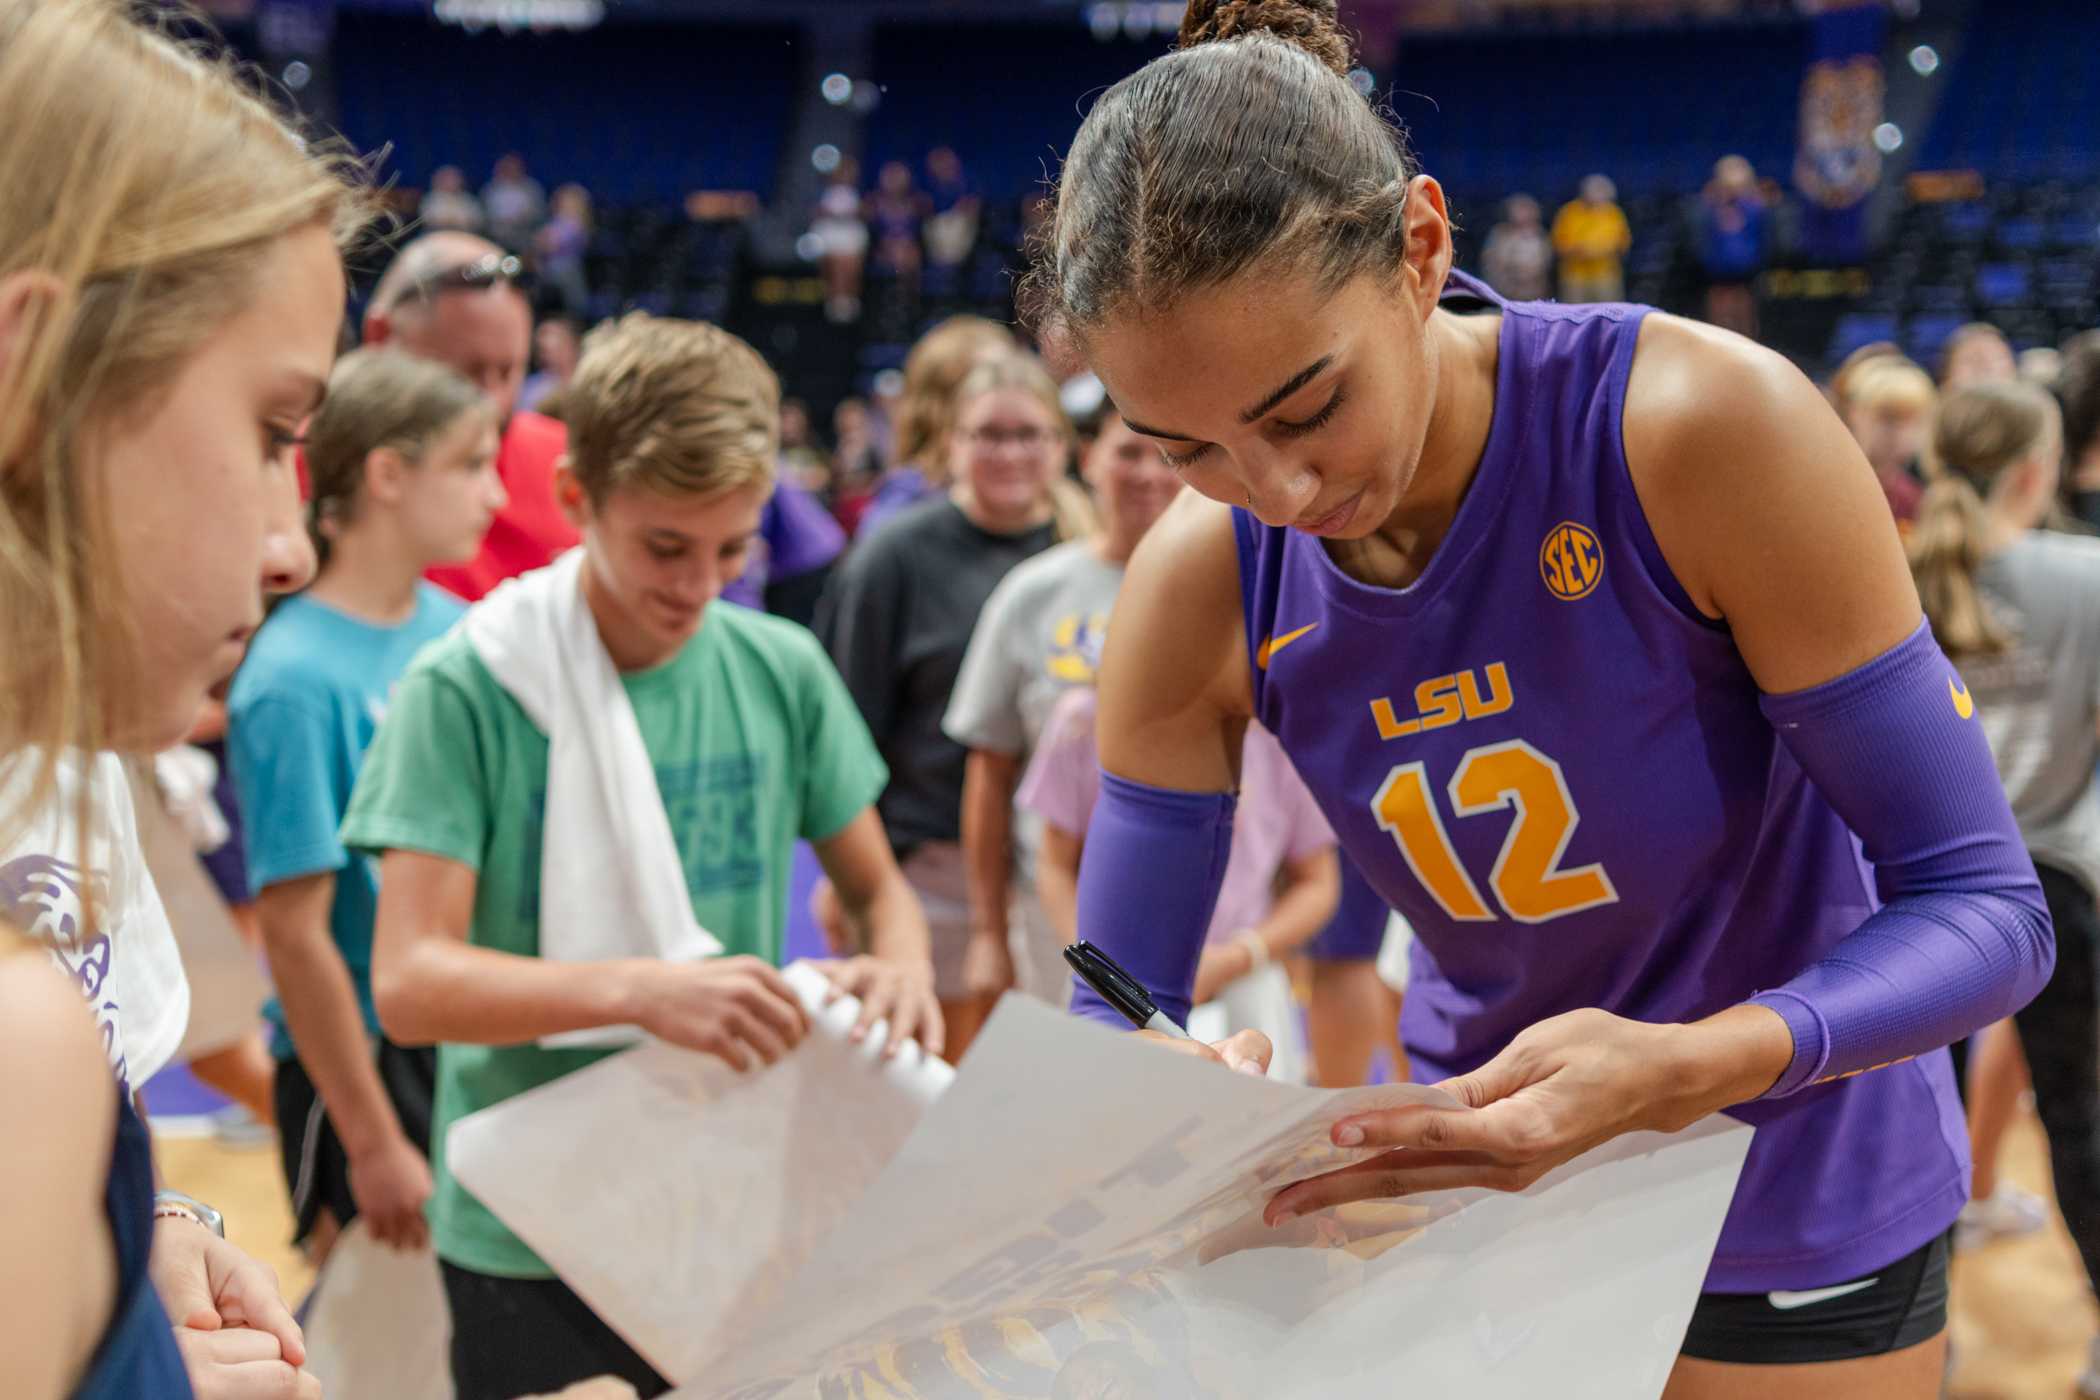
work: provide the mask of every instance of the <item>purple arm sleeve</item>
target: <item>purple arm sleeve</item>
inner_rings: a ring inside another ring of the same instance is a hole
[[[1194,793],[1157,788],[1101,772],[1101,789],[1084,841],[1077,900],[1078,933],[1107,953],[1149,991],[1159,1009],[1178,1024],[1187,1022],[1195,974],[1229,854],[1236,798],[1232,794]],[[1124,1031],[1133,1028],[1082,981],[1075,979],[1074,1013]]]
[[[1782,1016],[1793,1034],[1795,1058],[1765,1098],[1788,1095],[1806,1086],[1888,1064],[1950,1043],[2024,1006],[2046,983],[2054,964],[2054,938],[2038,880],[2008,805],[1972,700],[1923,623],[1904,643],[1848,674],[1803,692],[1762,698],[1762,708],[1790,753],[1862,843],[1885,905],[1796,978],[1751,998]]]

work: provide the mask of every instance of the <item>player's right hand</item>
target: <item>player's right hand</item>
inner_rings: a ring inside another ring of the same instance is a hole
[[[797,1044],[809,1028],[807,1018],[790,984],[776,967],[748,955],[651,966],[645,975],[637,1020],[644,1030],[669,1043],[718,1057],[740,1072],[777,1062]]]
[[[1242,1030],[1214,1045],[1188,1038],[1172,1037],[1156,1031],[1143,1030],[1132,1032],[1149,1043],[1181,1053],[1205,1058],[1236,1071],[1265,1077],[1274,1048],[1268,1037],[1259,1030]]]
[[[411,1141],[398,1132],[371,1149],[348,1158],[348,1183],[354,1201],[372,1236],[381,1244],[403,1251],[419,1250],[428,1244],[429,1236],[423,1209],[435,1189],[429,1163]]]

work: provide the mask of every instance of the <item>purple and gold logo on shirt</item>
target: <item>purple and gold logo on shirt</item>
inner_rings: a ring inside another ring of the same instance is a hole
[[[1090,615],[1072,614],[1059,618],[1052,630],[1051,646],[1045,662],[1047,672],[1052,678],[1068,684],[1089,685],[1095,681],[1108,623],[1107,613],[1095,613]]]
[[[1564,601],[1578,600],[1593,591],[1601,578],[1604,562],[1601,544],[1593,531],[1580,524],[1565,520],[1551,529],[1546,536],[1540,552],[1541,575],[1549,591]]]

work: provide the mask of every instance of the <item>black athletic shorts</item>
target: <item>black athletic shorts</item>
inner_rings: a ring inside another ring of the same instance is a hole
[[[456,1400],[513,1400],[520,1396],[550,1394],[582,1380],[608,1374],[626,1380],[643,1400],[665,1395],[672,1386],[559,1279],[511,1279],[480,1274],[440,1260],[452,1323],[451,1362]]]
[[[295,1057],[277,1062],[274,1095],[282,1158],[295,1223],[294,1242],[303,1242],[311,1232],[322,1208],[327,1207],[339,1226],[347,1225],[357,1214],[349,1183],[346,1154],[309,1074]],[[382,1084],[409,1139],[428,1157],[435,1084],[435,1047],[405,1048],[381,1039],[375,1054]]]
[[[1704,1293],[1698,1301],[1681,1354],[1697,1359],[1746,1365],[1823,1363],[1882,1355],[1928,1341],[1946,1328],[1951,1231],[1893,1263],[1861,1278],[1816,1288],[1751,1294]]]

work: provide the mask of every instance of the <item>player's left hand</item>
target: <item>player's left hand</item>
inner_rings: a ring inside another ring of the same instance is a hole
[[[1354,1115],[1335,1122],[1330,1138],[1337,1147],[1389,1149],[1363,1161],[1291,1185],[1271,1200],[1264,1214],[1270,1226],[1345,1202],[1463,1188],[1519,1191],[1596,1145],[1635,1130],[1675,1131],[1746,1095],[1711,1070],[1721,1037],[1705,1034],[1707,1025],[1645,1024],[1591,1008],[1551,1018],[1520,1033],[1503,1052],[1474,1072],[1436,1085],[1466,1106],[1454,1110],[1415,1105]]]
[[[835,993],[855,996],[861,1000],[860,1016],[849,1037],[856,1042],[865,1038],[877,1021],[887,1019],[889,1028],[883,1051],[885,1059],[894,1056],[906,1040],[916,1040],[928,1056],[938,1056],[944,1045],[944,1028],[930,965],[920,960],[890,959],[872,955],[862,955],[839,960],[819,961],[812,964],[830,980]]]
[[[178,1327],[210,1332],[222,1328],[244,1328],[266,1333],[275,1339],[283,1361],[296,1369],[306,1361],[302,1331],[284,1302],[275,1272],[193,1220],[171,1216],[156,1219],[149,1268],[151,1280],[171,1321]]]

